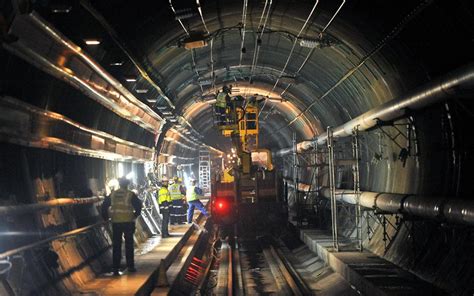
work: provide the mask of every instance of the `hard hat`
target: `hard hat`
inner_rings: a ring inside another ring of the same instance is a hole
[[[173,180],[175,183],[179,181],[179,179],[176,175],[173,179]]]
[[[182,183],[182,179],[180,178],[178,178],[178,182]]]
[[[130,184],[130,180],[124,177],[119,178],[118,180],[120,187],[126,187]]]
[[[231,93],[231,87],[230,87],[226,85],[224,85],[222,89],[223,92],[227,93]]]

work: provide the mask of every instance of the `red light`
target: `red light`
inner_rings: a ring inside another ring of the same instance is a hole
[[[225,205],[221,202],[218,203],[218,208],[222,209],[224,206]]]

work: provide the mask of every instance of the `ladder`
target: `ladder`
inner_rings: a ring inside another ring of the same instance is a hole
[[[199,153],[199,183],[204,195],[209,195],[211,191],[210,184],[210,152],[207,150],[200,150]]]

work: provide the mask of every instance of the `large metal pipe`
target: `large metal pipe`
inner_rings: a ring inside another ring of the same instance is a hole
[[[136,97],[82,49],[64,36],[51,25],[44,20],[36,13],[17,15],[10,28],[10,33],[19,37],[19,41],[9,44],[3,44],[4,48],[35,66],[41,70],[61,80],[65,81],[105,107],[124,118],[155,134],[159,134],[165,121],[146,104],[142,102]]]
[[[59,114],[41,109],[11,97],[0,97],[0,140],[19,145],[46,149],[50,149],[74,155],[120,161],[134,161],[141,162],[152,161],[154,157],[154,150],[150,148],[116,137],[107,133],[89,128],[71,120]]]
[[[333,133],[334,137],[344,137],[352,135],[353,130],[357,128],[360,132],[375,127],[378,121],[390,121],[404,116],[408,110],[417,110],[442,100],[452,98],[467,91],[473,92],[474,80],[474,64],[471,64],[454,71],[417,89],[405,96],[391,100],[366,112],[359,116],[333,129]],[[298,152],[313,148],[318,144],[322,144],[326,142],[327,138],[327,133],[323,133],[312,140],[301,142],[297,144],[297,148]],[[284,156],[293,152],[293,147],[278,150],[275,156]]]
[[[47,201],[29,204],[17,205],[0,206],[0,216],[11,216],[25,214],[39,211],[46,210],[57,207],[69,206],[78,205],[92,204],[97,203],[103,201],[104,197],[102,196],[95,196],[97,197],[79,198],[60,198]]]
[[[359,198],[361,206],[379,211],[384,213],[403,214],[427,219],[431,219],[453,223],[460,224],[474,225],[474,201],[461,200],[457,199],[449,199],[445,197],[421,196],[406,194],[371,192],[361,192]],[[353,190],[338,189],[336,192],[336,200],[343,203],[357,204],[357,197]],[[326,198],[330,198],[330,190],[327,186],[320,189],[320,195]]]
[[[111,221],[103,221],[87,226],[66,232],[61,234],[55,235],[39,241],[21,247],[1,253],[0,254],[0,260],[1,260],[19,253],[29,250],[48,243],[56,240],[78,235],[99,227],[103,226],[109,223]]]

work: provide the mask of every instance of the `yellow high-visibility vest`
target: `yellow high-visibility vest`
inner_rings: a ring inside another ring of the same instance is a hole
[[[180,185],[178,184],[173,184],[169,186],[169,192],[172,200],[178,200],[182,198],[182,195],[180,189]]]
[[[134,214],[134,210],[131,202],[133,194],[134,193],[126,189],[118,189],[111,194],[111,218],[113,223],[133,222],[135,217]]]
[[[168,189],[164,187],[161,187],[158,193],[158,202],[160,206],[163,202],[171,202],[171,198],[170,193]]]
[[[186,199],[188,202],[197,200],[199,199],[199,195],[195,192],[195,187],[197,186],[189,186],[191,187],[187,188],[186,195]]]
[[[216,100],[216,106],[218,107],[225,108],[227,107],[227,103],[226,98],[227,94],[223,92],[222,92],[218,94]]]

